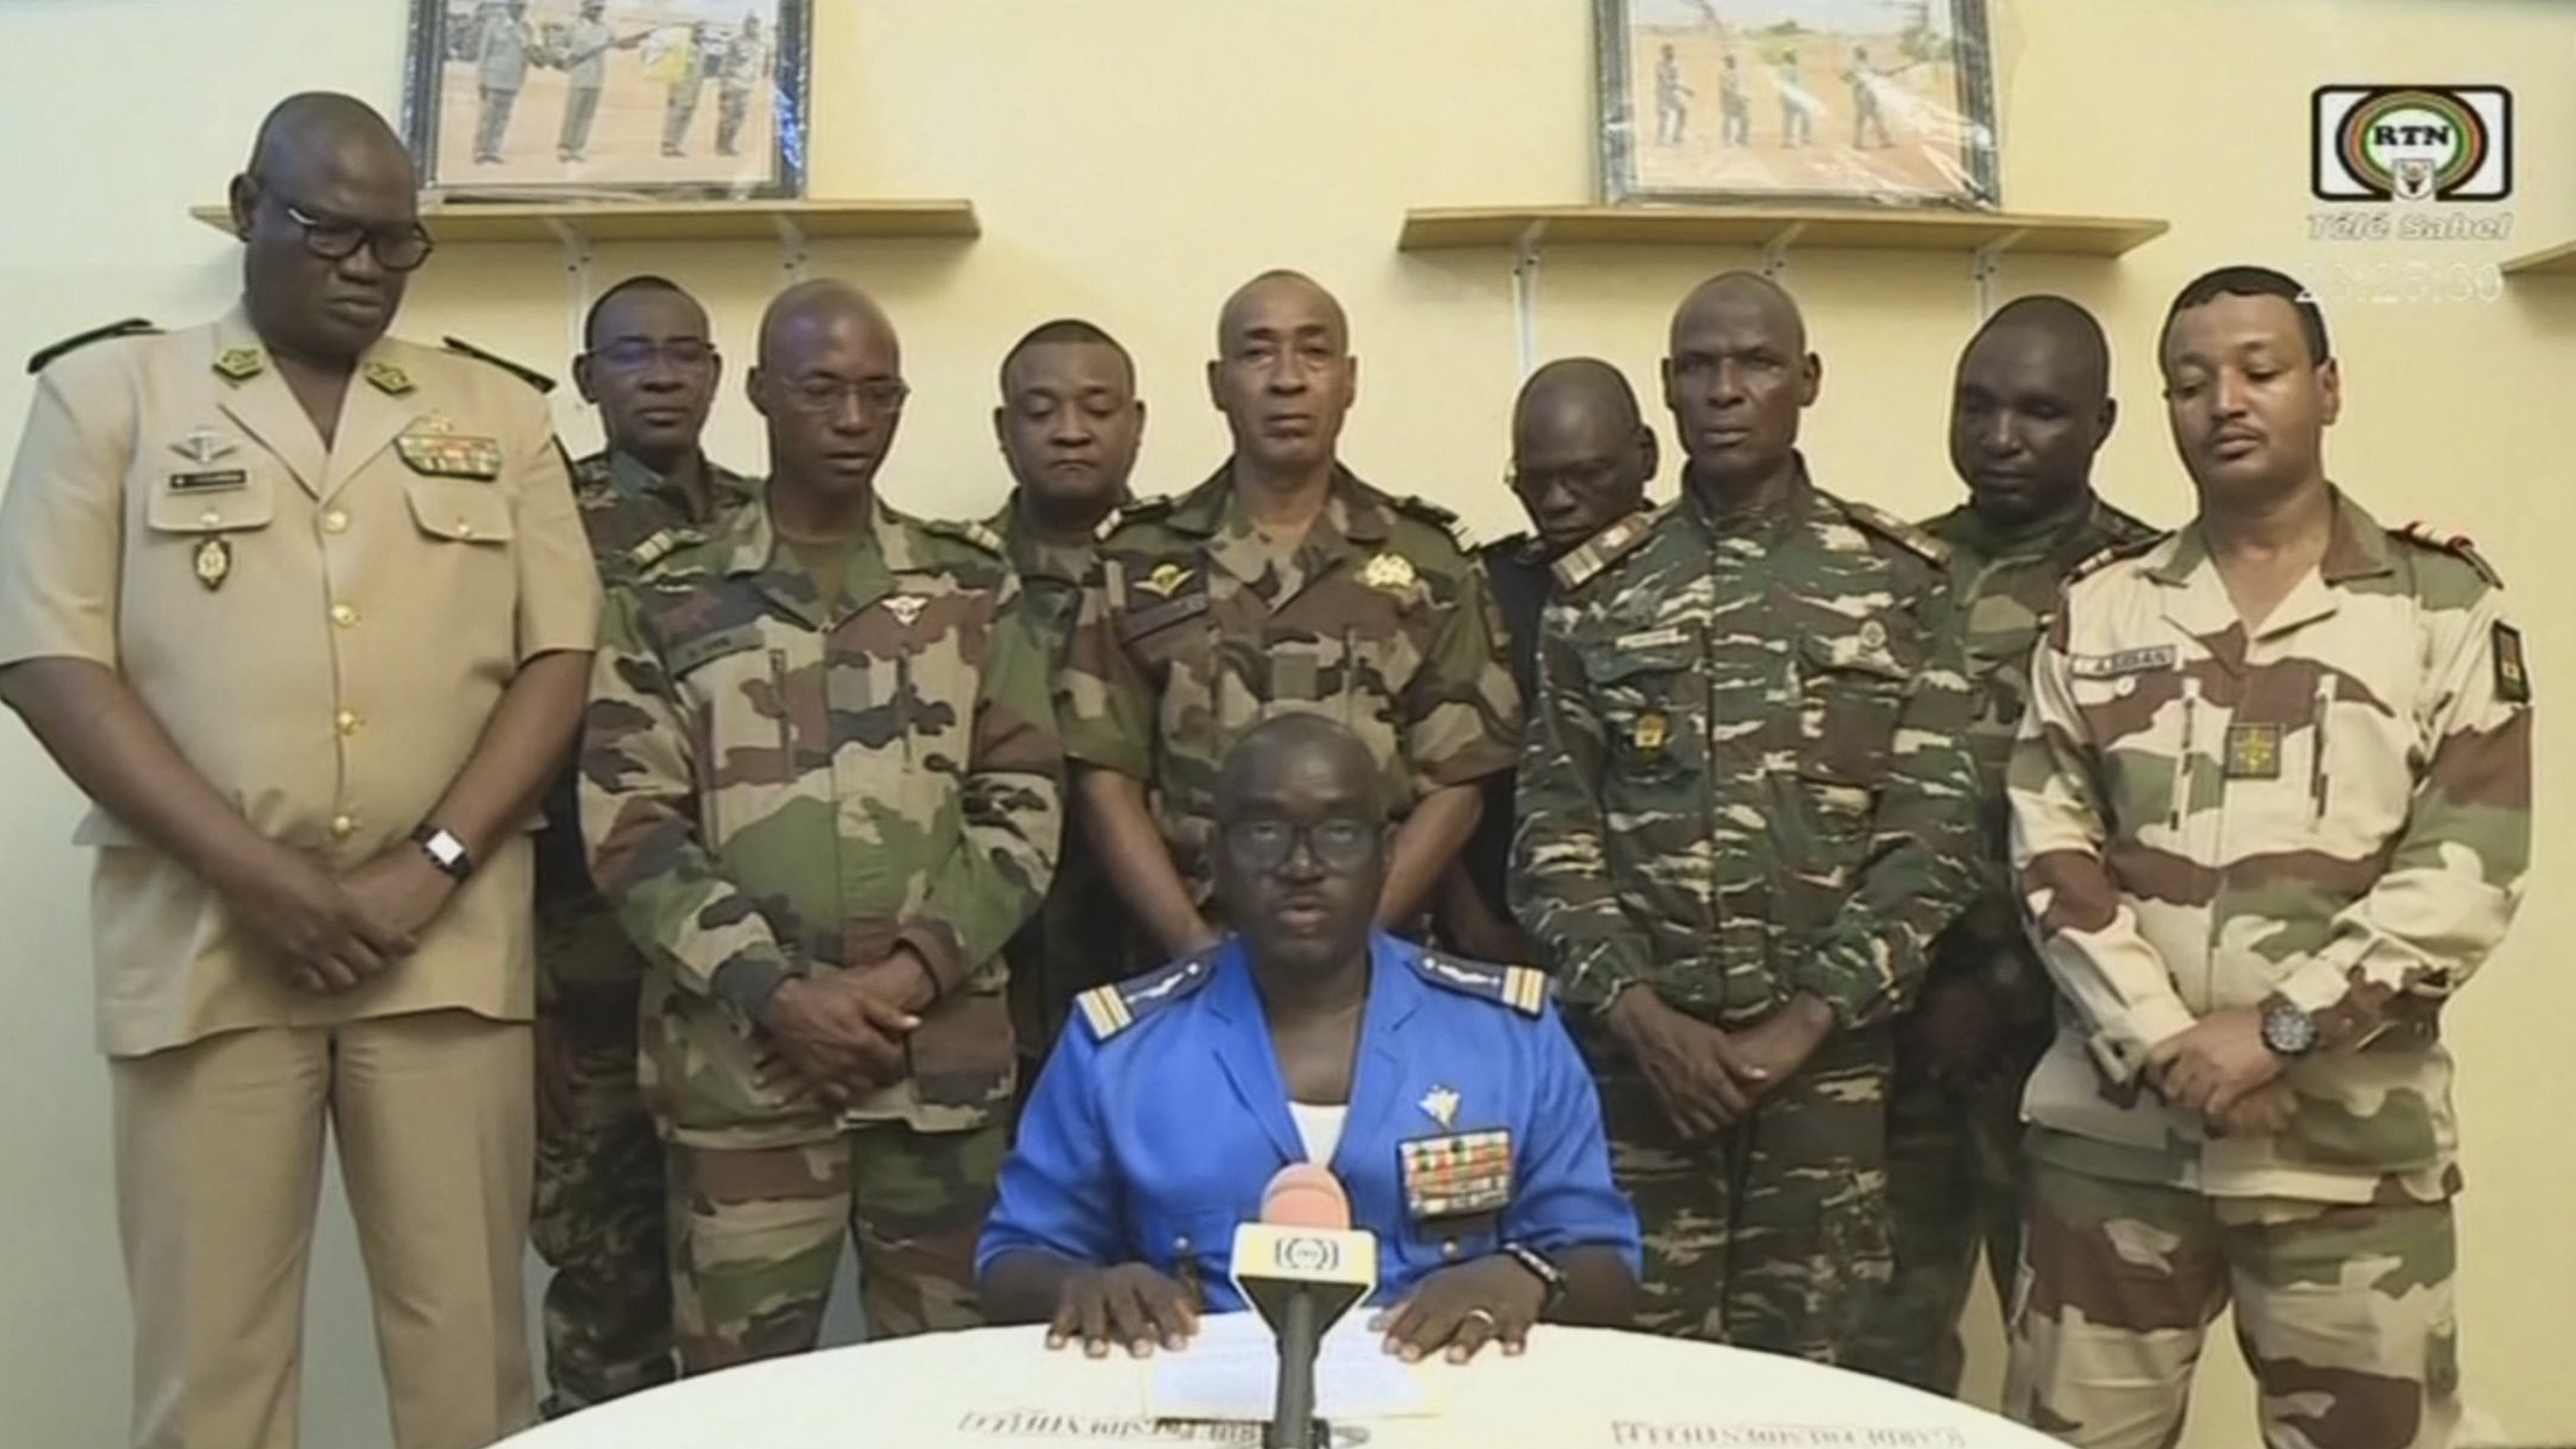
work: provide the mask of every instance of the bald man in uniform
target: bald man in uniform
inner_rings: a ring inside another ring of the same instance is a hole
[[[2101,499],[2091,483],[2092,463],[2116,422],[2107,341],[2092,314],[2063,297],[2031,295],[1999,309],[1964,349],[1955,373],[1948,452],[1969,501],[1924,525],[1952,548],[1952,580],[1968,673],[1979,687],[1980,709],[1969,739],[1979,775],[1984,893],[1935,943],[1920,1001],[1900,1024],[1889,1130],[1889,1171],[1896,1268],[1889,1306],[1872,1317],[1859,1366],[1933,1392],[1955,1396],[1965,1363],[1960,1324],[1982,1250],[2000,1303],[2007,1303],[2020,1248],[2024,1181],[2020,1113],[2021,1089],[2054,1035],[2055,994],[2023,928],[2009,884],[2005,772],[2029,698],[2028,664],[2067,577],[2090,557],[2154,537],[2156,531]]]
[[[1893,1019],[1910,1000],[1933,940],[1974,893],[1974,774],[1962,738],[1974,710],[1951,630],[1945,547],[1901,519],[1817,487],[1795,443],[1823,377],[1795,303],[1767,278],[1729,272],[1696,288],[1673,317],[1663,388],[1689,463],[1676,501],[1606,530],[1560,559],[1540,642],[1541,691],[1521,769],[1514,906],[1558,973],[1600,1070],[1616,1168],[1646,1226],[1645,1328],[1844,1363],[1889,1273],[1884,1144]]]
[[[1338,438],[1357,391],[1358,366],[1342,306],[1310,277],[1276,270],[1245,283],[1223,306],[1208,378],[1211,400],[1227,418],[1235,446],[1226,464],[1186,495],[1134,503],[1117,516],[1087,580],[1060,681],[1066,747],[1084,820],[1114,883],[1165,959],[1184,957],[1217,939],[1221,907],[1214,894],[1214,788],[1223,755],[1256,722],[1283,711],[1328,714],[1360,735],[1380,762],[1397,831],[1380,910],[1390,927],[1413,928],[1477,823],[1482,779],[1510,768],[1521,718],[1485,576],[1453,514],[1417,498],[1389,496],[1362,481],[1338,460]]]
[[[1644,505],[1644,489],[1659,467],[1659,445],[1624,374],[1598,358],[1564,358],[1544,364],[1527,379],[1515,403],[1510,487],[1534,528],[1488,544],[1480,554],[1505,626],[1514,678],[1524,700],[1535,698],[1538,634],[1542,610],[1552,591],[1551,567],[1565,554]],[[1487,777],[1482,818],[1459,865],[1442,884],[1441,929],[1451,947],[1482,960],[1532,962],[1535,951],[1509,914],[1508,880],[1516,810],[1516,770]]]
[[[874,490],[908,396],[895,329],[874,301],[842,283],[816,280],[782,292],[764,317],[748,394],[768,425],[771,473],[761,498],[653,564],[614,577],[582,755],[581,812],[594,878],[645,959],[643,1088],[669,1148],[673,1282],[680,1367],[690,1375],[814,1348],[846,1240],[857,1238],[866,1322],[875,1337],[977,1326],[972,1257],[1003,1155],[1016,1064],[1002,951],[1047,890],[1061,827],[1061,761],[1049,688],[1049,662],[1000,539],[980,524],[920,521],[889,508]]]
[[[79,348],[43,368],[0,519],[0,693],[97,807],[76,838],[99,848],[93,895],[100,1042],[110,1060],[120,1225],[136,1321],[133,1442],[142,1449],[295,1443],[303,1295],[325,1130],[333,1135],[374,1298],[395,1443],[403,1449],[470,1449],[508,1435],[533,1417],[521,1270],[532,1187],[530,826],[541,790],[578,726],[598,620],[598,586],[542,396],[506,370],[386,337],[410,272],[428,258],[411,160],[382,118],[347,96],[308,93],[274,110],[229,198],[245,256],[242,305],[218,322],[164,335],[140,329]]]

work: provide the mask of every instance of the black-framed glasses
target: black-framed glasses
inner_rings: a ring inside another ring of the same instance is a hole
[[[700,339],[678,339],[662,342],[641,338],[624,338],[594,349],[592,355],[599,364],[620,372],[640,372],[660,362],[682,371],[701,371],[711,366],[718,354],[714,344]]]
[[[1378,843],[1382,826],[1378,822],[1339,815],[1302,826],[1281,819],[1265,818],[1237,821],[1225,827],[1223,837],[1229,852],[1248,868],[1265,871],[1276,870],[1291,861],[1301,839],[1313,860],[1331,870],[1351,870],[1366,864]]]
[[[336,262],[352,256],[361,246],[371,247],[377,263],[391,272],[409,272],[423,265],[434,249],[434,242],[426,229],[416,222],[373,227],[327,213],[315,213],[280,198],[280,204],[287,217],[301,228],[304,246],[315,257]]]
[[[850,382],[822,379],[806,379],[791,382],[783,381],[777,387],[777,395],[792,410],[811,415],[835,414],[846,401],[855,398],[869,414],[885,414],[899,410],[909,398],[909,386],[898,380],[877,380]]]

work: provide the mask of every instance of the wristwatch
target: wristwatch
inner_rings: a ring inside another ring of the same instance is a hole
[[[2319,1026],[2313,1014],[2275,996],[2263,1003],[2260,1012],[2260,1035],[2265,1046],[2276,1055],[2292,1059],[2302,1057],[2314,1049],[2319,1038]]]
[[[438,869],[460,883],[469,879],[475,868],[473,859],[462,841],[448,829],[424,823],[412,833],[410,838]]]
[[[1505,1243],[1500,1250],[1540,1280],[1544,1290],[1540,1311],[1542,1315],[1552,1310],[1567,1292],[1565,1276],[1555,1264],[1535,1248],[1523,1243]]]

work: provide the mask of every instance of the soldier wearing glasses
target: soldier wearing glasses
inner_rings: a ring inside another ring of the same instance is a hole
[[[643,1091],[668,1147],[677,1340],[683,1373],[812,1349],[847,1236],[858,1239],[866,1320],[878,1337],[975,1325],[971,1256],[1000,1165],[1016,1063],[1001,952],[1049,886],[1063,814],[1047,650],[1027,617],[1001,541],[982,525],[921,522],[885,506],[874,487],[907,400],[895,330],[871,300],[828,280],[790,288],[767,312],[748,394],[767,422],[772,471],[761,502],[612,587],[580,768],[581,811],[594,879],[645,958]]]
[[[0,693],[97,806],[76,837],[98,848],[93,897],[99,1040],[110,1062],[120,1229],[137,1321],[133,1440],[140,1445],[294,1443],[304,1277],[326,1128],[334,1137],[373,1292],[396,1444],[464,1447],[508,1436],[532,1414],[520,1281],[532,1162],[530,819],[579,722],[599,614],[597,585],[542,396],[505,370],[386,337],[409,274],[428,258],[409,157],[382,118],[347,96],[311,94],[273,111],[230,198],[245,257],[242,305],[219,322],[162,335],[132,323],[43,365],[0,519]]]
[[[546,1291],[543,1320],[549,1390],[541,1408],[549,1419],[673,1377],[663,1150],[639,1091],[637,1015],[644,965],[593,886],[582,854],[572,768],[566,768],[548,799],[547,827],[538,840],[538,1154],[534,1241],[554,1272]],[[723,370],[704,308],[665,277],[642,275],[615,284],[594,303],[572,372],[582,397],[599,409],[607,446],[573,464],[574,494],[602,576],[628,577],[705,538],[755,497],[755,483],[705,457],[699,441]]]

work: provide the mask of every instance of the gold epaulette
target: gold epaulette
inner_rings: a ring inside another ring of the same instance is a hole
[[[1447,990],[1499,1004],[1529,1017],[1540,1017],[1549,998],[1552,982],[1544,973],[1532,967],[1493,965],[1426,949],[1417,958],[1417,971],[1426,981]]]

